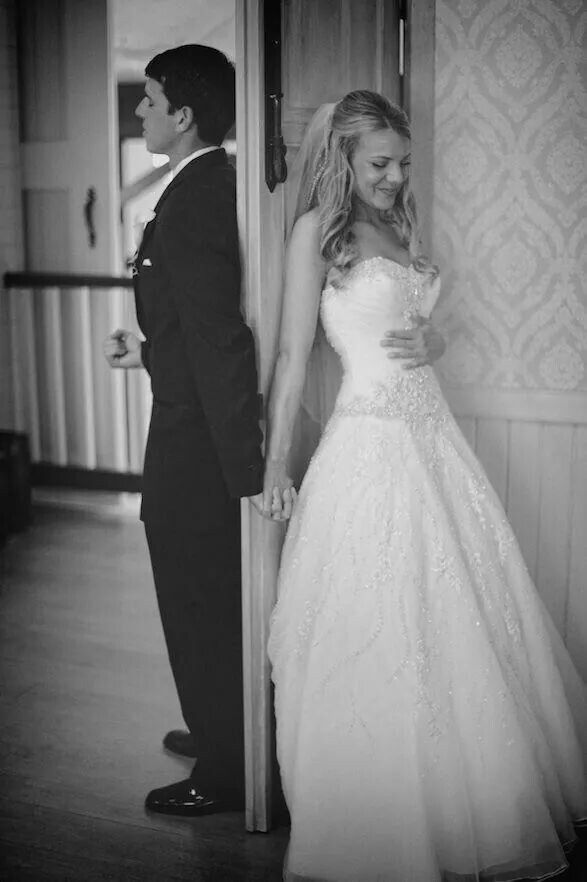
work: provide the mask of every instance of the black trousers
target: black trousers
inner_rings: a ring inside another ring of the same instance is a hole
[[[241,583],[240,560],[240,507],[237,499],[227,512],[223,524],[207,530],[195,530],[192,519],[172,525],[145,519],[145,526],[160,613],[170,661],[185,722],[196,743],[197,760],[191,777],[206,795],[213,795],[237,803],[244,802],[244,778]]]

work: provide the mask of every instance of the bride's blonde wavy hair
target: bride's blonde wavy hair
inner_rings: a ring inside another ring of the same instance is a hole
[[[407,140],[411,138],[408,118],[405,112],[382,95],[368,90],[358,90],[348,93],[335,105],[323,105],[310,125],[314,127],[308,138],[315,141],[308,153],[303,171],[305,182],[302,186],[296,206],[295,217],[317,207],[320,230],[320,253],[329,266],[338,269],[341,274],[349,268],[356,255],[354,236],[351,228],[354,221],[353,197],[355,178],[352,166],[352,157],[363,134],[390,129]],[[433,276],[437,276],[438,270],[421,251],[418,233],[418,224],[415,200],[407,174],[398,191],[393,206],[384,216],[397,235],[402,246],[408,251],[412,265],[420,272]]]

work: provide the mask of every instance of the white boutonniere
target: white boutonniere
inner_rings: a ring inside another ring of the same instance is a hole
[[[133,278],[137,273],[138,272],[136,263],[140,247],[147,224],[155,219],[156,215],[155,211],[151,210],[136,216],[133,225],[133,235],[135,247],[135,251],[133,256],[129,263]]]
[[[137,250],[140,246],[143,236],[145,228],[150,221],[155,220],[156,214],[152,209],[136,217],[133,226],[134,239]]]

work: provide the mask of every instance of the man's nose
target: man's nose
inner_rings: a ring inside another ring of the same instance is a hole
[[[136,107],[134,112],[137,117],[141,118],[145,117],[144,116],[142,108],[143,102],[142,99]]]

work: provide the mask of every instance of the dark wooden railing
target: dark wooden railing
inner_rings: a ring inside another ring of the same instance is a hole
[[[59,288],[86,288],[99,289],[122,288],[132,288],[133,283],[130,277],[104,275],[34,272],[21,271],[23,272],[9,272],[4,274],[4,289],[37,289],[58,287]]]

